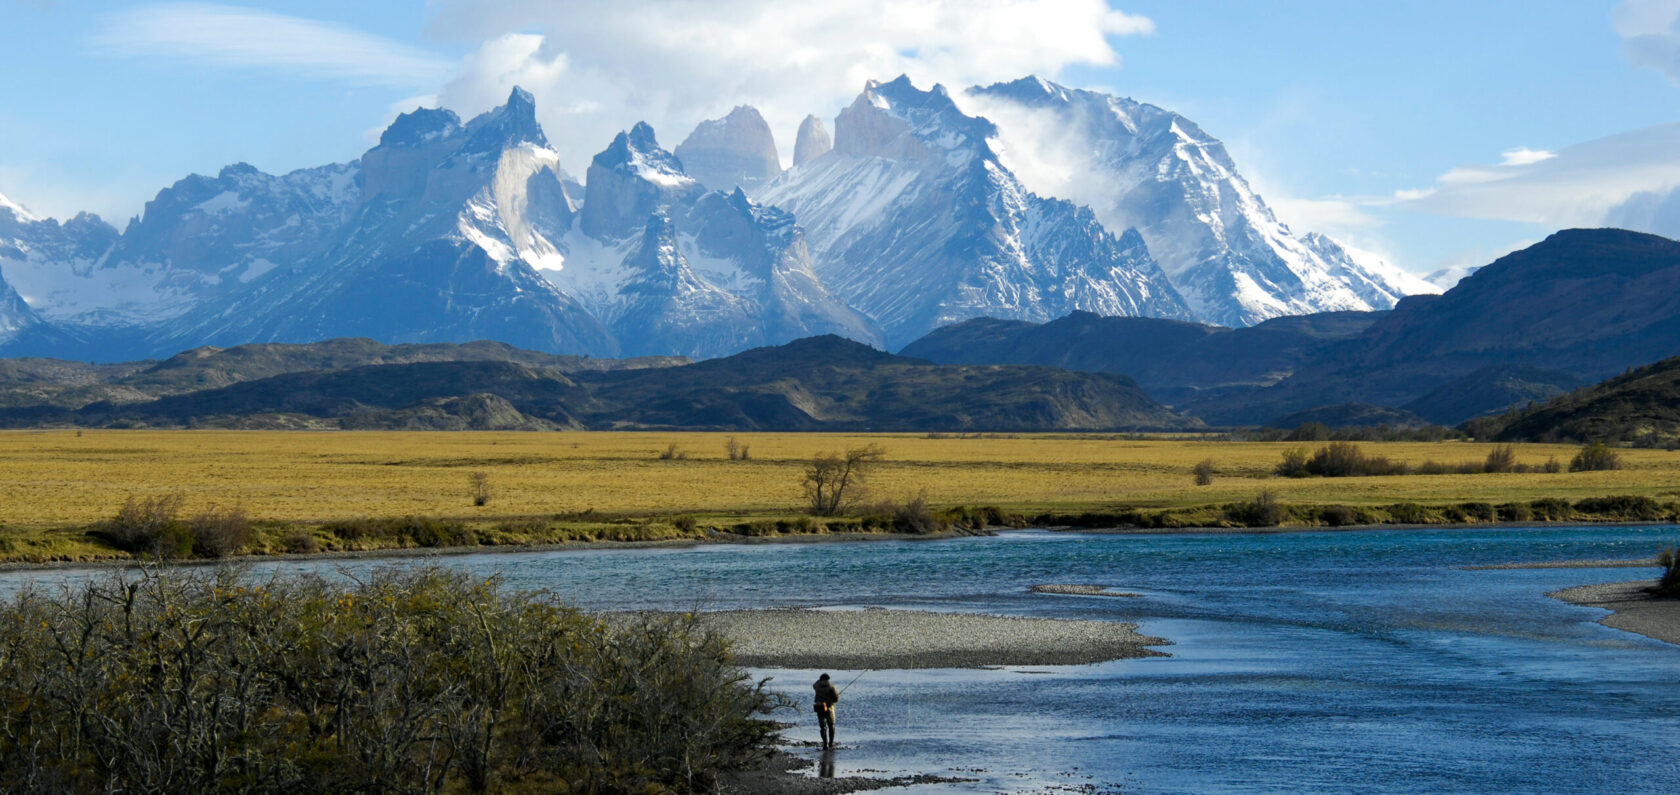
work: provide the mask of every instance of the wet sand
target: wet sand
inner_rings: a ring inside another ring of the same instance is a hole
[[[1643,635],[1672,644],[1680,645],[1680,599],[1669,597],[1655,597],[1647,590],[1656,584],[1655,580],[1580,586],[1553,592],[1549,596],[1578,605],[1607,609],[1614,612],[1598,621],[1606,626]]]
[[[1137,634],[1137,624],[1104,621],[1031,618],[877,609],[833,611],[781,609],[706,613],[706,622],[730,639],[735,657],[744,665],[755,667],[822,668],[847,670],[976,667],[1011,665],[1076,665],[1131,658],[1167,656],[1149,646],[1169,645],[1169,641]]]

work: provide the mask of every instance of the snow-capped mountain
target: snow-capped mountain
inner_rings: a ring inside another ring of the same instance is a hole
[[[1386,309],[1408,294],[1440,290],[1397,268],[1355,255],[1329,238],[1317,235],[1297,236],[1278,220],[1241,175],[1222,143],[1182,116],[1158,107],[1096,92],[1070,89],[1031,76],[1014,82],[972,89],[963,96],[964,107],[998,123],[1006,162],[1017,167],[1035,190],[1088,205],[1110,229],[1137,228],[1157,261],[1201,321],[1230,326],[1250,325],[1271,317],[1322,311]]]
[[[803,234],[788,213],[751,202],[741,190],[709,192],[685,172],[679,159],[659,146],[650,126],[638,123],[594,158],[588,171],[587,194],[578,222],[559,241],[561,263],[545,267],[544,275],[614,331],[626,354],[680,354],[705,358],[828,332],[878,344],[880,335],[870,321],[830,294],[816,277],[806,251]]]
[[[1105,314],[1191,319],[1192,315],[1135,231],[1117,235],[1104,228],[1087,208],[1030,193],[999,161],[990,144],[997,131],[989,121],[963,114],[940,85],[923,92],[902,77],[887,84],[872,82],[836,119],[833,149],[782,174],[757,193],[759,200],[791,211],[805,227],[817,273],[829,287],[882,326],[889,346],[899,346],[941,325],[979,316],[1045,321],[1080,309]]]
[[[368,336],[391,342],[461,341],[490,338],[530,348],[567,353],[613,354],[618,346],[601,324],[534,270],[561,261],[554,243],[575,215],[556,156],[536,122],[531,95],[515,88],[507,103],[464,124],[450,111],[422,109],[400,116],[357,165],[358,201],[335,231],[317,236],[316,253],[259,278],[230,300],[203,303],[152,334],[160,349],[257,341],[303,341],[345,336]]]
[[[740,187],[750,190],[781,173],[781,164],[771,129],[757,109],[743,105],[735,108],[724,118],[701,122],[674,151],[685,172],[710,189],[728,192]]]

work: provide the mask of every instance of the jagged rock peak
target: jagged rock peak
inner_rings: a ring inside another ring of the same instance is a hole
[[[675,153],[687,172],[709,188],[726,191],[739,186],[751,188],[781,173],[780,160],[771,129],[757,109],[743,105],[735,108],[724,118],[704,121],[676,148]]]
[[[966,150],[978,156],[988,157],[992,154],[986,141],[997,134],[996,127],[987,119],[968,116],[958,108],[941,84],[927,91],[918,90],[905,74],[888,83],[869,80],[860,96],[837,117],[833,149],[845,155],[865,157],[873,156],[902,160],[926,160],[945,157],[945,153]]]
[[[30,222],[40,220],[39,218],[31,213],[23,206],[7,198],[4,194],[0,194],[0,211],[9,212],[21,222]]]
[[[412,147],[455,135],[461,131],[462,127],[459,117],[453,112],[446,109],[418,108],[412,112],[401,114],[381,135],[380,146],[393,147]]]
[[[592,165],[621,170],[627,169],[637,172],[659,172],[688,179],[682,161],[672,153],[659,147],[653,128],[645,122],[639,122],[628,131],[618,133],[608,147],[593,158]]]
[[[833,148],[833,142],[826,127],[821,119],[814,115],[808,115],[802,122],[798,130],[792,164],[798,166],[824,155]]]
[[[534,144],[540,147],[548,147],[548,141],[535,117],[535,104],[533,96],[528,92],[516,86],[512,90],[506,103],[469,121],[465,129],[473,136],[464,149],[474,152],[498,152],[509,147],[524,143]]]
[[[640,229],[650,214],[674,203],[703,193],[705,189],[693,178],[685,173],[681,159],[659,147],[652,127],[642,121],[628,131],[619,133],[608,147],[593,158],[587,173],[585,200],[581,218],[582,232],[598,240],[621,240]]]

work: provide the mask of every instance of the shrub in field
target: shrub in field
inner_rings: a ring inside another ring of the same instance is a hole
[[[1262,490],[1254,499],[1246,502],[1229,504],[1224,507],[1223,512],[1226,519],[1236,524],[1249,527],[1266,527],[1279,525],[1287,515],[1287,510],[1269,490]]]
[[[0,664],[0,791],[245,792],[707,792],[716,789],[719,774],[758,759],[773,738],[774,726],[759,716],[784,703],[730,662],[724,642],[688,617],[638,617],[604,623],[538,595],[507,592],[495,581],[437,569],[377,571],[361,584],[340,585],[314,576],[253,581],[232,572],[122,574],[48,594],[31,590],[0,603],[5,652]]]
[[[907,498],[903,505],[893,506],[891,513],[891,525],[896,532],[918,534],[926,534],[944,531],[949,528],[949,523],[929,509],[925,492]]]
[[[248,518],[242,507],[236,506],[230,509],[224,509],[211,505],[186,522],[192,541],[193,553],[200,557],[219,558],[231,555],[250,544],[254,534]]]
[[[1489,452],[1483,464],[1482,471],[1486,473],[1508,473],[1517,471],[1518,467],[1515,449],[1512,445],[1496,445]]]
[[[1556,474],[1563,471],[1562,464],[1557,460],[1555,456],[1549,456],[1545,464],[1541,466],[1541,471],[1550,474]]]
[[[1307,469],[1308,453],[1304,448],[1292,448],[1282,453],[1282,459],[1275,469],[1275,474],[1284,477],[1305,477],[1310,474]]]
[[[1583,446],[1572,460],[1569,466],[1570,472],[1614,470],[1620,468],[1620,455],[1602,441],[1596,441]]]
[[[658,455],[658,460],[685,460],[688,455],[684,452],[680,451],[677,443],[670,443],[666,449]]]
[[[749,445],[740,443],[735,437],[728,437],[726,444],[726,451],[728,459],[732,461],[742,461],[750,459],[750,454]]]
[[[488,473],[479,471],[470,473],[468,477],[470,494],[473,505],[479,507],[486,505],[490,501],[491,495]]]
[[[1215,467],[1212,459],[1204,459],[1196,464],[1193,469],[1193,475],[1195,484],[1199,486],[1206,486],[1212,483],[1215,472]]]
[[[1491,504],[1484,502],[1465,502],[1454,506],[1450,506],[1449,511],[1455,511],[1458,518],[1454,521],[1473,522],[1494,522],[1498,517],[1497,509]]]
[[[1319,449],[1307,461],[1305,467],[1308,474],[1331,477],[1398,475],[1407,473],[1404,464],[1393,462],[1384,457],[1366,455],[1357,445],[1347,442],[1334,442]]]
[[[141,499],[130,496],[115,516],[90,532],[117,548],[128,552],[165,558],[182,557],[190,554],[193,548],[193,540],[190,530],[178,519],[183,498],[178,492]]]
[[[1339,527],[1353,525],[1359,522],[1358,513],[1351,507],[1344,505],[1331,505],[1320,509],[1319,518],[1325,524],[1332,527]]]

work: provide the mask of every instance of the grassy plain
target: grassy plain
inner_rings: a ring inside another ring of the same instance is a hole
[[[703,527],[801,512],[800,472],[815,454],[877,443],[888,453],[869,482],[871,499],[899,500],[923,491],[932,506],[985,505],[1027,515],[1127,509],[1192,509],[1251,499],[1266,489],[1284,503],[1378,506],[1407,501],[1427,505],[1640,495],[1668,503],[1680,497],[1680,451],[1622,450],[1623,469],[1594,473],[1434,475],[1288,480],[1270,475],[1284,450],[1312,445],[1093,436],[1021,435],[972,437],[884,434],[621,432],[307,432],[42,430],[0,432],[0,540],[33,538],[29,545],[79,558],[89,555],[77,542],[89,524],[111,517],[127,498],[181,493],[187,513],[212,505],[241,506],[258,525],[305,526],[334,521],[415,516],[493,525],[568,517],[575,523],[596,515],[653,521],[691,515]],[[1410,464],[1482,462],[1492,445],[1451,441],[1434,443],[1362,443],[1365,451]],[[1552,457],[1566,464],[1577,448],[1563,445],[1517,445],[1518,462],[1538,467]],[[472,506],[469,475],[487,473],[492,497],[482,508]],[[1217,473],[1209,486],[1193,485],[1192,467],[1211,458]],[[732,436],[748,449],[748,461],[728,460],[725,441]],[[681,458],[660,458],[673,443]],[[0,545],[0,557],[23,554]]]

